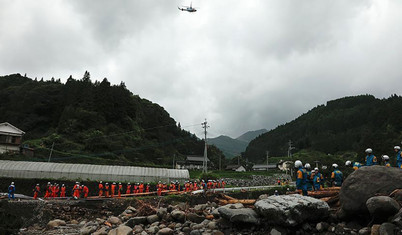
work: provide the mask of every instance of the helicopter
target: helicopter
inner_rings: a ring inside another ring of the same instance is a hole
[[[190,6],[183,6],[182,8],[178,7],[178,9],[182,11],[195,12],[198,10],[192,7],[192,3],[191,1]]]

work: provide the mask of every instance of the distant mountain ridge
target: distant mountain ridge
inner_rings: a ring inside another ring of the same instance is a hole
[[[243,141],[248,143],[252,141],[254,139],[260,135],[265,133],[269,131],[265,129],[259,129],[261,130],[249,131],[238,137],[235,139],[238,140]]]
[[[231,158],[235,157],[239,155],[246,150],[247,146],[251,140],[268,131],[265,129],[259,129],[261,130],[249,131],[234,139],[228,136],[222,135],[218,137],[208,139],[209,144],[215,145],[218,148],[222,151],[227,158]]]

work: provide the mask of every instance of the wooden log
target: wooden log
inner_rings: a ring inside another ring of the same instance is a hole
[[[339,192],[334,190],[332,191],[316,191],[308,192],[308,196],[310,196],[316,198],[322,198],[335,196],[339,194]]]

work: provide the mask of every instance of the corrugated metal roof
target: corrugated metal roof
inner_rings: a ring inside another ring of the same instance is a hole
[[[6,161],[0,160],[0,177],[21,178],[52,179],[59,179],[76,180],[78,179],[92,181],[105,181],[138,182],[142,181],[147,182],[181,180],[189,179],[189,174],[188,170],[184,169],[149,168],[147,167],[122,166],[100,165],[78,164],[57,163],[37,162],[15,161]]]
[[[195,161],[202,162],[204,161],[204,157],[202,156],[187,156],[187,159],[185,160],[190,161]],[[207,161],[209,162],[210,161],[207,157]]]

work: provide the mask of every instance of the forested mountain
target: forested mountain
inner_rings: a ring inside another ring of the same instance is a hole
[[[131,93],[125,86],[123,82],[118,85],[111,85],[106,78],[101,81],[91,82],[90,73],[86,71],[82,79],[75,79],[70,76],[64,85],[60,80],[38,81],[17,74],[0,77],[0,122],[8,122],[25,131],[24,144],[34,148],[36,159],[47,159],[54,142],[52,157],[52,161],[83,162],[102,164],[142,165],[172,165],[173,157],[177,160],[183,159],[185,155],[203,155],[204,141],[199,140],[196,136],[180,128],[180,124],[177,124],[161,106]],[[218,165],[219,157],[223,155],[218,149],[213,147],[208,149],[208,157]]]
[[[209,143],[216,146],[217,147],[223,152],[226,157],[230,159],[241,155],[242,152],[244,152],[249,142],[258,136],[268,131],[265,129],[260,129],[262,130],[250,131],[249,131],[243,134],[237,138],[236,139],[230,138],[232,137],[222,135],[218,137],[208,139],[208,143]]]
[[[394,155],[393,150],[393,146],[400,144],[402,139],[402,97],[394,95],[386,99],[378,99],[371,95],[359,95],[361,96],[347,97],[327,102],[327,104],[318,106],[285,125],[281,125],[251,141],[246,150],[245,155],[250,161],[259,162],[264,161],[266,151],[269,150],[270,156],[283,156],[287,155],[288,145],[289,140],[293,141],[294,152],[304,149],[316,150],[329,154],[346,151],[353,151],[363,155],[366,148],[371,147],[377,155],[387,154]]]

